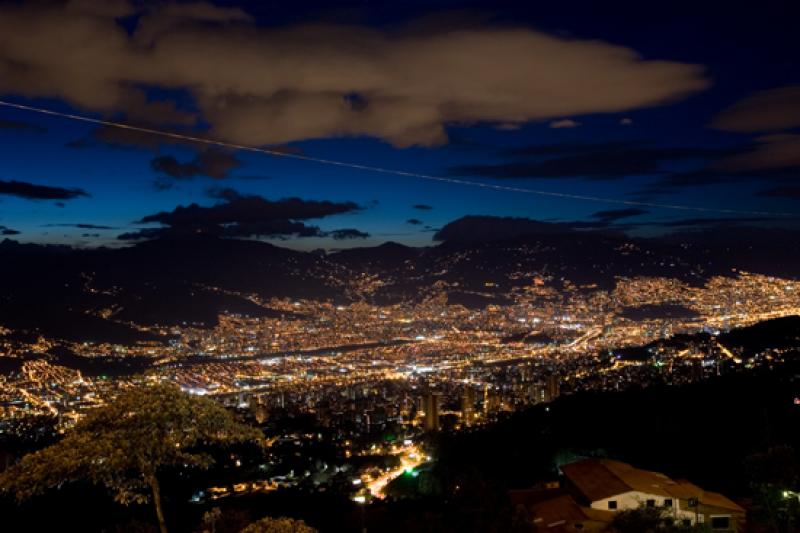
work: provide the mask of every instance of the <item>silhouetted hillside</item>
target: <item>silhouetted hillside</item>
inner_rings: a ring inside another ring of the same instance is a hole
[[[653,276],[674,278],[698,286],[714,275],[734,275],[737,269],[793,277],[800,274],[800,240],[795,232],[778,231],[779,240],[767,238],[771,229],[744,230],[739,240],[697,233],[646,239],[595,230],[576,229],[563,224],[490,217],[465,217],[444,226],[436,235],[442,242],[435,247],[413,248],[390,242],[374,247],[353,248],[328,254],[292,250],[264,242],[198,235],[153,239],[126,248],[74,249],[63,246],[42,246],[5,240],[0,245],[0,326],[58,338],[116,343],[163,340],[129,325],[163,326],[187,324],[211,328],[221,312],[269,317],[277,312],[252,303],[245,295],[312,299],[342,302],[364,299],[379,304],[417,301],[444,291],[452,302],[472,307],[508,303],[507,293],[516,286],[530,284],[532,275],[544,276],[556,290],[567,282],[588,290],[613,288],[618,277]],[[354,292],[352,283],[366,274],[382,281],[370,294]]]

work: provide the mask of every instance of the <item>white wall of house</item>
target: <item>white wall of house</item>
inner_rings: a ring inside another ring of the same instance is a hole
[[[656,507],[663,507],[666,497],[660,495],[650,494],[638,491],[630,491],[603,499],[591,502],[591,508],[601,510],[609,510],[608,501],[617,501],[617,511],[637,508],[645,504],[646,500],[655,500]],[[673,505],[677,504],[677,500],[673,499]]]
[[[710,517],[706,517],[702,514],[696,515],[694,509],[686,508],[681,508],[681,501],[677,498],[671,498],[639,491],[630,491],[624,493],[591,502],[590,508],[601,510],[621,511],[631,509],[635,509],[646,504],[647,500],[655,500],[655,507],[664,507],[664,501],[667,499],[672,499],[672,504],[671,511],[674,517],[679,520],[688,519],[694,525],[696,518],[702,523],[710,521]],[[609,509],[609,501],[616,501],[617,505],[616,509]],[[726,514],[715,515],[716,516],[731,516]]]

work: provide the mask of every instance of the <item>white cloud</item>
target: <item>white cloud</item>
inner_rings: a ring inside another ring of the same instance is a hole
[[[554,129],[573,128],[580,126],[580,123],[574,120],[570,119],[559,119],[561,120],[556,120],[550,123],[549,127]]]
[[[187,124],[195,120],[171,107],[153,107],[142,100],[140,85],[189,90],[201,116],[213,126],[210,134],[228,141],[252,145],[283,143],[308,138],[364,135],[382,138],[398,146],[446,143],[445,125],[452,123],[516,123],[592,113],[613,113],[666,103],[710,86],[703,67],[677,62],[644,60],[633,50],[595,40],[567,39],[528,29],[491,28],[385,32],[358,26],[304,25],[282,28],[259,27],[241,10],[218,8],[206,3],[160,6],[160,13],[146,12],[131,36],[113,18],[132,9],[122,1],[100,9],[85,1],[65,7],[48,4],[33,6],[0,6],[0,92],[62,98],[81,108],[104,113],[133,111],[142,119],[151,119],[168,110],[174,122]]]

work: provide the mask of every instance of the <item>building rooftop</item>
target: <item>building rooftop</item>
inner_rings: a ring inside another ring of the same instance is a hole
[[[661,473],[636,468],[626,463],[608,459],[593,459],[586,459],[562,466],[561,470],[575,488],[589,501],[595,501],[634,491],[670,498],[682,499],[697,498],[701,504],[729,509],[738,512],[744,512],[741,507],[721,494],[707,491],[685,480],[674,480]]]

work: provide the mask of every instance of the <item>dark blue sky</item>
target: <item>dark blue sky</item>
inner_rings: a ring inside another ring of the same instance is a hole
[[[332,8],[332,2],[217,2],[217,6],[177,3],[120,5],[111,14],[89,7],[0,4],[0,82],[0,100],[250,145],[270,146],[307,156],[502,185],[629,201],[738,211],[742,213],[702,212],[631,206],[484,189],[236,151],[211,150],[189,143],[175,144],[150,136],[125,136],[93,125],[0,106],[0,229],[14,240],[92,245],[124,245],[116,236],[142,230],[209,229],[233,236],[262,235],[302,248],[354,246],[393,240],[415,245],[430,244],[434,229],[467,214],[527,217],[542,220],[581,222],[643,234],[702,227],[679,222],[700,217],[729,225],[737,218],[748,224],[796,226],[796,218],[746,214],[752,212],[799,213],[800,125],[800,48],[790,2],[764,2],[744,8],[697,3],[683,4],[568,2],[343,2]],[[110,36],[96,43],[78,38],[87,23]],[[288,206],[277,201],[289,197],[332,203],[328,206]],[[200,205],[190,219],[164,216],[191,203]],[[357,229],[370,237],[334,239],[336,229]]]

